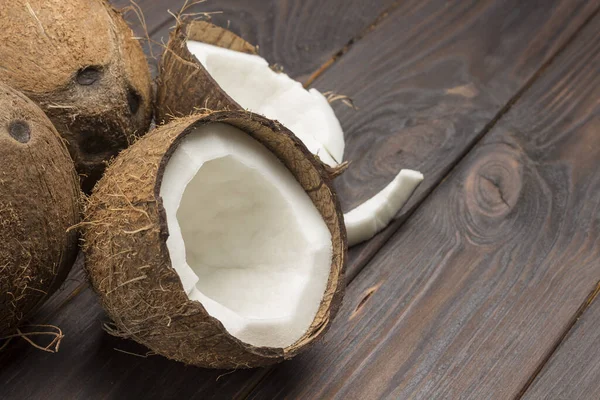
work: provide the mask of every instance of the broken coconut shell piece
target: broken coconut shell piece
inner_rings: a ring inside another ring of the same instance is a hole
[[[73,163],[61,138],[49,120],[39,108],[22,94],[0,83],[0,339],[15,333],[19,325],[29,317],[61,284],[74,263],[78,248],[76,230],[67,230],[80,221],[80,198],[79,184]]]
[[[204,21],[194,21],[177,26],[171,34],[170,40],[161,61],[157,89],[156,121],[168,121],[170,117],[188,115],[198,109],[221,110],[248,110],[278,121],[289,129],[322,161],[330,167],[338,167],[343,156],[344,141],[342,128],[326,98],[315,89],[306,90],[302,85],[285,74],[273,71],[266,60],[257,55],[254,47],[232,32]]]
[[[332,179],[341,174],[348,166],[347,162],[342,162],[344,150],[344,138],[341,126],[326,98],[315,89],[306,90],[301,84],[283,73],[274,71],[265,60],[258,55],[254,47],[232,32],[205,21],[192,21],[177,26],[171,34],[170,40],[161,61],[157,90],[156,113],[158,121],[166,121],[176,116],[188,115],[198,109],[223,110],[247,109],[279,121],[297,135],[313,154],[317,155]],[[354,245],[369,239],[387,226],[406,202],[423,179],[423,175],[416,171],[402,170],[390,184],[375,196],[345,215],[349,246]]]
[[[341,302],[346,254],[345,232],[341,211],[328,175],[318,161],[290,131],[277,123],[244,110],[191,116],[175,120],[154,130],[119,155],[109,167],[90,198],[84,225],[86,265],[92,284],[115,325],[114,334],[135,340],[161,355],[193,365],[215,368],[239,368],[269,365],[293,357],[321,336],[329,326]]]
[[[152,117],[152,105],[151,80],[147,61],[139,43],[119,12],[104,0],[13,0],[2,2],[0,9],[0,69],[0,80],[24,93],[42,108],[64,138],[81,177],[84,190],[89,191],[104,169],[106,161],[147,131]]]

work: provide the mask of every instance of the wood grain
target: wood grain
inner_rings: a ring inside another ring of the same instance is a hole
[[[598,361],[600,357],[600,304],[596,299],[586,310],[570,331],[566,339],[560,345],[531,386],[524,394],[523,399],[527,400],[538,399],[559,399],[563,400],[592,399],[597,398],[600,391],[600,365]],[[592,295],[597,296],[598,290]]]
[[[456,162],[512,97],[567,40],[599,3],[595,2],[552,1],[537,10],[517,2],[488,1],[466,3],[455,12],[446,8],[447,1],[405,1],[368,35],[356,44],[315,83],[322,90],[333,89],[353,96],[361,109],[355,113],[338,106],[337,110],[349,134],[348,155],[366,154],[354,164],[355,171],[341,183],[345,205],[349,207],[370,196],[397,172],[398,167],[428,167],[431,176],[412,204],[413,209]],[[58,355],[44,354],[18,343],[0,355],[0,392],[3,398],[35,398],[43,395],[49,398],[82,398],[121,398],[125,397],[172,398],[242,398],[267,371],[238,371],[222,376],[224,372],[191,368],[156,357],[145,359],[118,352],[114,348],[144,354],[145,350],[129,342],[113,339],[101,331],[101,322],[107,320],[90,290],[77,280],[72,280],[50,307],[35,322],[49,322],[61,326],[67,335]],[[247,30],[256,29],[258,42],[293,43],[293,33],[307,30],[302,18],[290,17],[275,23],[249,24]],[[350,267],[353,276],[399,226],[399,222],[370,244],[354,251]],[[267,21],[281,14],[245,8],[249,1],[237,7],[231,2],[232,15],[241,7],[239,20]],[[337,19],[349,24],[374,5],[361,1],[362,7],[336,7]],[[362,341],[341,316],[337,333],[324,343],[335,343],[346,329],[349,340],[341,344],[354,345]],[[281,10],[303,10],[304,20],[316,17],[318,8],[304,9],[307,2],[277,2]],[[343,28],[323,18],[314,29],[324,43],[330,40],[323,32]],[[377,295],[378,290],[365,292],[355,289],[347,299],[346,309],[356,307],[367,294]],[[283,366],[305,373],[315,352]],[[399,266],[393,257],[387,259],[387,273]],[[364,146],[378,144],[375,151],[364,152]],[[371,175],[366,174],[371,165],[380,165]],[[333,373],[320,369],[324,380]],[[167,2],[148,2],[148,7]],[[300,67],[296,76],[307,75]],[[416,249],[424,244],[412,240]],[[341,348],[349,355],[353,348]],[[80,272],[74,271],[75,279],[80,279]],[[48,389],[58,381],[58,389]],[[341,17],[346,11],[354,17]],[[287,54],[274,49],[272,54]],[[323,361],[329,360],[325,349]],[[32,386],[30,376],[36,377]]]
[[[360,36],[382,14],[395,7],[401,1],[395,0],[315,0],[293,1],[265,0],[208,0],[186,9],[186,13],[192,14],[202,12],[211,13],[212,21],[218,25],[229,28],[254,45],[258,45],[260,54],[273,64],[277,64],[283,67],[287,73],[301,81],[305,80],[333,57],[346,45]],[[175,20],[167,11],[178,13],[187,1],[183,0],[170,1],[138,0],[137,3],[143,11],[152,41],[167,43],[170,28],[175,25]],[[125,14],[132,26],[137,26],[136,32],[141,35],[142,31],[139,27],[139,18],[131,11]],[[114,0],[113,4],[119,7],[130,5],[130,0]],[[152,47],[154,53],[158,55],[162,52],[161,46],[156,44]],[[153,61],[152,66],[154,71],[155,65]],[[188,4],[195,1],[189,0]]]
[[[335,104],[335,109],[344,129],[346,140],[345,159],[351,161],[350,167],[335,183],[344,209],[349,210],[379,191],[403,168],[416,169],[424,173],[425,179],[393,224],[388,229],[365,244],[352,249],[350,255],[354,261],[346,274],[352,279],[459,160],[487,130],[488,126],[543,65],[599,5],[600,1],[552,1],[539,8],[534,2],[508,1],[467,1],[454,3],[435,1],[406,1],[372,33],[359,42],[342,58],[312,85],[323,91],[331,90],[349,95],[360,109],[355,111],[339,103]]]
[[[596,16],[500,121],[441,184],[349,287],[346,304],[323,344],[293,362],[279,366],[253,391],[251,398],[415,399],[502,399],[515,397],[549,356],[600,279],[600,76],[597,69],[600,64],[600,16]]]

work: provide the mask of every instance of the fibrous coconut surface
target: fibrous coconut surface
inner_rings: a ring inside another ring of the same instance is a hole
[[[80,221],[80,197],[79,184],[73,163],[61,138],[51,123],[41,110],[22,94],[0,83],[0,337],[14,333],[19,324],[23,323],[39,305],[59,287],[70,270],[77,253],[77,231],[68,229]]]
[[[321,164],[291,132],[275,122],[249,112],[237,111],[178,119],[153,131],[119,156],[96,187],[86,214],[85,235],[86,266],[94,287],[115,324],[114,334],[135,339],[159,354],[194,365],[218,368],[250,367],[271,364],[292,357],[317,339],[328,327],[341,301],[343,271],[346,249],[343,219],[328,174]]]

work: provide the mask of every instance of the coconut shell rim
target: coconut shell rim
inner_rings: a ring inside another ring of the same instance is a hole
[[[322,164],[291,131],[277,122],[257,114],[247,111],[237,110],[235,111],[219,111],[208,114],[202,114],[187,116],[192,120],[177,136],[172,142],[162,157],[157,170],[154,190],[154,194],[157,204],[160,232],[160,251],[167,255],[168,267],[174,271],[166,243],[169,234],[166,213],[160,193],[165,168],[173,154],[185,137],[190,134],[198,127],[212,123],[225,123],[247,132],[242,128],[228,122],[227,120],[249,118],[272,130],[274,129],[282,130],[304,154],[318,172],[324,184],[329,188],[337,215],[342,249],[341,254],[341,267],[337,279],[337,284],[328,305],[324,309],[322,302],[309,328],[312,326],[322,309],[329,310],[328,316],[312,331],[308,331],[298,340],[291,345],[284,348],[261,346],[255,346],[242,341],[228,332],[222,322],[208,313],[200,301],[187,300],[200,306],[210,321],[247,351],[261,357],[277,359],[281,358],[288,359],[294,356],[321,337],[329,329],[331,320],[335,317],[340,307],[345,288],[344,281],[347,253],[347,237],[340,203],[337,194],[333,188],[331,176],[325,169]],[[334,271],[333,253],[327,287],[321,301],[326,297]],[[283,162],[277,154],[273,153],[279,159]],[[264,146],[265,145],[253,137],[256,140]]]

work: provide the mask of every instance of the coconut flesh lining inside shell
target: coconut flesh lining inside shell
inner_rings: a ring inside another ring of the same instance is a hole
[[[294,133],[307,147],[312,153],[318,155],[323,162],[331,166],[336,166],[342,161],[345,143],[342,128],[327,100],[317,89],[306,90],[302,85],[285,74],[273,71],[266,60],[259,56],[231,50],[200,42],[188,40],[186,44],[190,52],[195,56],[224,91],[244,109],[260,114],[280,122]]]
[[[166,214],[169,233],[167,244],[171,261],[190,299],[199,301],[210,315],[218,319],[232,336],[254,346],[287,347],[299,339],[307,331],[317,312],[326,288],[332,261],[332,237],[322,217],[306,193],[287,168],[266,148],[243,132],[227,124],[211,124],[197,128],[181,141],[166,165],[160,191]]]

